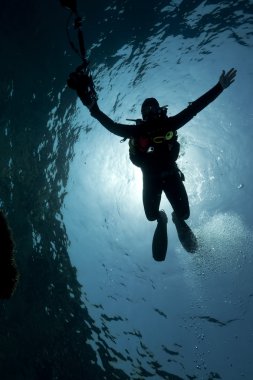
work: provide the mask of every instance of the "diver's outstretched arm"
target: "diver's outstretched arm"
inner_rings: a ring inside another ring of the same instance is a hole
[[[80,66],[74,72],[70,74],[67,82],[69,87],[74,90],[76,90],[78,96],[84,105],[90,110],[91,116],[98,120],[108,131],[118,136],[126,138],[135,137],[139,132],[140,127],[138,128],[134,125],[129,125],[116,123],[99,109],[97,102],[97,95],[94,87],[92,78],[90,74],[84,71],[82,66]]]
[[[237,71],[232,67],[227,73],[223,70],[218,82],[215,86],[208,91],[196,100],[190,103],[189,102],[189,106],[175,116],[170,117],[170,123],[171,129],[176,130],[182,127],[201,111],[217,98],[222,92],[234,82]]]
[[[99,121],[101,125],[102,125],[110,132],[118,136],[126,138],[134,137],[139,134],[140,127],[139,127],[135,125],[130,125],[117,123],[115,122],[99,109],[97,103],[94,103],[89,109],[92,117],[93,117]]]

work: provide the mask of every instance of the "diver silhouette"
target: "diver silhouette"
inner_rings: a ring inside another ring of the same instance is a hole
[[[166,256],[168,240],[167,235],[167,225],[168,219],[165,211],[159,210],[162,192],[165,194],[173,209],[172,218],[176,228],[180,242],[188,252],[195,252],[198,247],[197,239],[185,221],[190,217],[190,211],[187,193],[183,183],[184,177],[176,162],[179,156],[180,146],[178,141],[177,130],[182,127],[213,101],[228,87],[234,82],[237,72],[233,67],[227,73],[223,70],[216,85],[196,100],[190,103],[185,109],[173,116],[167,116],[167,106],[161,107],[155,98],[147,98],[143,103],[141,109],[142,119],[137,119],[135,125],[120,124],[115,122],[100,110],[95,97],[91,95],[87,83],[87,78],[85,74],[81,75],[79,70],[76,77],[74,72],[70,77],[76,79],[71,87],[75,89],[82,102],[89,109],[91,116],[98,120],[107,130],[116,135],[129,140],[129,153],[131,162],[142,170],[143,178],[143,203],[146,216],[149,221],[157,221],[152,245],[153,257],[156,261],[163,261]]]

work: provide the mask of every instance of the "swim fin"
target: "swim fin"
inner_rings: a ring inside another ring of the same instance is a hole
[[[160,214],[158,220],[157,226],[153,237],[152,247],[153,257],[155,261],[164,261],[166,256],[168,244],[167,227],[167,225],[168,219],[166,214],[163,210],[159,212]]]
[[[178,237],[183,247],[187,252],[191,253],[195,253],[198,249],[198,242],[196,237],[193,232],[187,224],[183,219],[179,219],[176,215],[174,211],[172,214],[172,220],[175,225],[177,231]]]

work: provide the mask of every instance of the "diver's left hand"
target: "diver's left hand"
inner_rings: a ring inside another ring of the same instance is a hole
[[[226,74],[224,69],[219,79],[219,83],[220,83],[223,89],[225,89],[231,85],[235,80],[236,75],[237,71],[236,69],[232,68]]]

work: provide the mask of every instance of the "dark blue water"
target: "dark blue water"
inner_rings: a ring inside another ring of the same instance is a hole
[[[170,116],[177,113],[217,83],[222,70],[234,67],[238,70],[236,81],[211,104],[180,131],[181,154],[177,164],[185,174],[191,209],[190,225],[201,243],[199,251],[193,256],[186,252],[180,244],[170,214],[172,210],[164,197],[162,204],[168,215],[169,248],[165,263],[157,263],[152,260],[151,245],[155,224],[147,221],[143,212],[141,173],[128,159],[128,145],[109,133],[93,119],[65,84],[68,74],[80,62],[67,44],[64,25],[68,14],[57,2],[29,3],[25,8],[15,1],[10,4],[3,2],[1,16],[1,59],[0,128],[0,205],[8,218],[16,245],[16,256],[21,275],[18,287],[12,299],[1,303],[0,377],[7,380],[36,379],[219,379],[229,380],[250,379],[253,374],[251,349],[253,340],[252,319],[252,175],[252,25],[253,5],[251,1],[225,2],[205,1],[139,1],[127,1],[95,2],[91,5],[79,1],[80,13],[85,15],[84,32],[101,109],[117,121],[140,117],[140,106],[146,97],[156,97],[161,104],[167,104]]]

